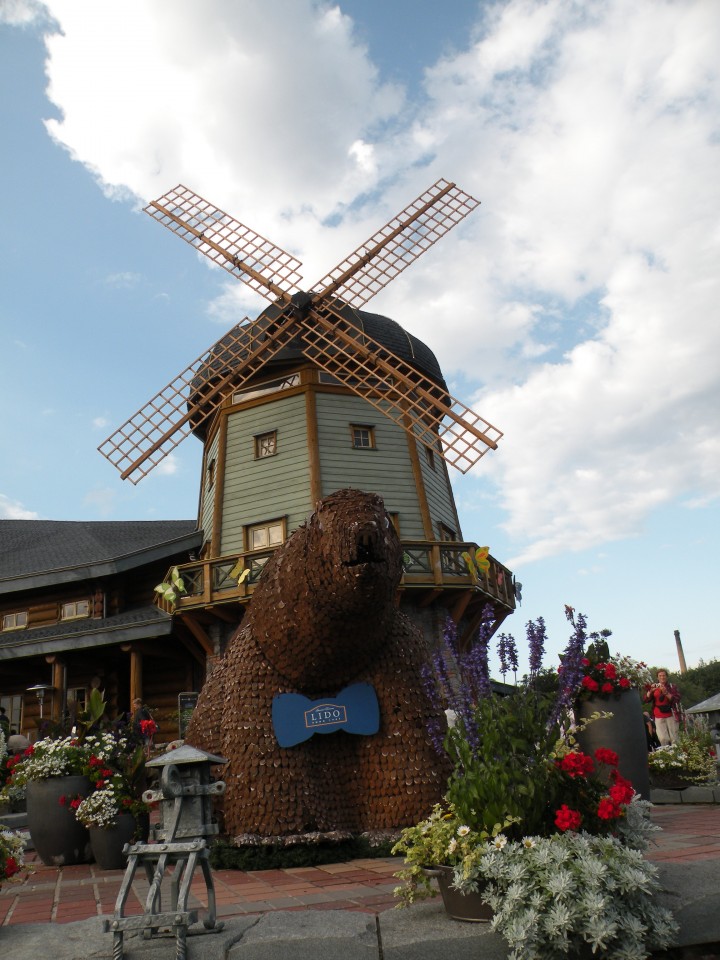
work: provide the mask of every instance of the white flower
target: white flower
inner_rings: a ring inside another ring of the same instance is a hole
[[[522,841],[523,846],[527,849],[531,849],[536,846],[536,842],[534,838],[530,837],[525,837]]]
[[[452,838],[449,843],[447,850],[448,855],[454,854],[457,848],[457,840],[454,838]]]
[[[459,837],[463,837],[467,836],[470,832],[470,827],[466,825],[460,825],[457,830],[457,834]]]
[[[507,837],[501,834],[496,837],[492,840],[492,845],[498,850],[502,850],[506,846],[507,842]]]

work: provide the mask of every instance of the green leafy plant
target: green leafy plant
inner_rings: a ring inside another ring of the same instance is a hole
[[[162,599],[174,607],[180,595],[184,594],[186,590],[184,582],[177,566],[171,569],[169,576],[169,581],[164,581],[154,588],[154,592],[158,593]]]
[[[5,880],[13,881],[19,879],[18,875],[24,866],[24,842],[21,836],[13,831],[2,829],[0,833],[0,887]]]
[[[651,774],[672,775],[692,783],[700,784],[714,782],[717,778],[717,761],[714,744],[710,733],[699,725],[695,725],[680,733],[675,744],[661,747],[649,754],[648,761]]]
[[[456,867],[464,864],[487,841],[498,837],[515,822],[512,818],[507,818],[494,824],[491,831],[471,827],[460,817],[452,804],[436,804],[427,820],[403,830],[399,839],[392,848],[392,854],[404,856],[406,866],[395,875],[403,884],[395,889],[395,894],[405,906],[436,894],[426,868],[439,864]]]
[[[583,955],[583,948],[608,960],[645,960],[649,950],[660,950],[672,946],[678,927],[669,911],[655,902],[660,887],[656,867],[644,859],[641,852],[616,837],[576,833],[534,838],[487,845],[480,852],[476,880],[465,884],[467,889],[478,889],[478,878],[483,882],[483,898],[494,910],[491,928],[501,934],[508,944],[510,960],[552,960]]]
[[[453,625],[448,623],[444,642],[426,675],[426,690],[436,706],[446,707],[455,721],[447,730],[431,726],[431,737],[453,764],[444,805],[437,806],[426,820],[403,831],[393,851],[405,857],[405,869],[397,874],[404,884],[396,890],[402,906],[427,895],[431,888],[423,867],[453,866],[455,888],[464,893],[479,892],[494,911],[493,927],[507,940],[512,960],[548,960],[590,949],[605,958],[646,958],[648,945],[661,948],[670,944],[675,930],[671,914],[652,903],[658,875],[640,854],[654,828],[649,819],[649,806],[618,771],[618,755],[602,746],[591,756],[579,749],[577,735],[582,727],[610,714],[599,711],[576,725],[573,708],[590,662],[607,674],[608,654],[600,643],[586,656],[585,618],[566,608],[574,630],[563,657],[557,683],[549,683],[541,665],[546,632],[541,618],[527,625],[531,674],[519,685],[494,694],[487,668],[490,612],[474,646],[460,652]],[[501,673],[518,670],[514,639],[503,634],[497,639]]]

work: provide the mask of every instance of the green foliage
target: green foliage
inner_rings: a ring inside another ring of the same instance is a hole
[[[481,857],[479,869],[484,900],[494,911],[492,926],[507,942],[510,960],[558,960],[571,956],[595,956],[610,960],[641,960],[648,956],[648,950],[666,949],[674,942],[678,927],[670,912],[656,903],[659,886],[657,868],[643,858],[642,853],[612,837],[593,837],[580,833],[487,846]],[[462,884],[462,875],[456,870],[454,879]]]
[[[235,846],[223,840],[215,841],[210,852],[210,864],[215,869],[229,869],[251,871],[316,866],[329,863],[336,863],[354,859],[362,859],[386,857],[390,855],[392,846],[391,839],[373,845],[367,837],[360,836],[345,841],[290,845],[268,844],[248,846]]]
[[[709,731],[699,724],[693,724],[684,732],[680,733],[675,744],[662,747],[650,753],[648,761],[651,773],[662,774],[672,774],[692,782],[700,784],[714,781],[718,775],[713,741]]]
[[[682,699],[682,704],[686,709],[720,693],[720,660],[715,659],[707,663],[701,661],[697,667],[687,670],[684,674],[671,677],[671,681],[679,687]]]
[[[459,817],[451,804],[446,808],[437,803],[428,819],[414,826],[404,829],[399,840],[392,849],[392,854],[404,855],[405,867],[395,875],[403,882],[394,892],[400,900],[400,906],[408,906],[414,902],[434,895],[430,877],[425,869],[432,865],[444,865],[457,867],[471,862],[475,851],[484,846],[486,841],[494,839],[511,826],[513,821],[509,819],[494,824],[491,831],[473,829]]]

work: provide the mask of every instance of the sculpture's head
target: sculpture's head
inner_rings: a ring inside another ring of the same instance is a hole
[[[386,625],[393,614],[395,592],[402,576],[402,547],[380,496],[346,488],[323,499],[305,525],[298,528],[267,565],[252,601],[255,635],[269,661],[298,688],[330,688],[353,677],[378,654],[386,635]]]

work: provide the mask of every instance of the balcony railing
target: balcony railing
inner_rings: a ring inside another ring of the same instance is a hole
[[[478,545],[473,543],[449,541],[403,540],[403,574],[401,585],[405,590],[434,589],[439,591],[473,589],[511,612],[515,607],[514,581],[511,571],[489,555],[488,571],[471,572],[462,554],[468,552],[474,555]],[[157,596],[156,604],[169,613],[231,602],[247,603],[251,596],[265,564],[276,548],[243,552],[224,557],[191,562],[177,567],[186,589],[174,605]]]

